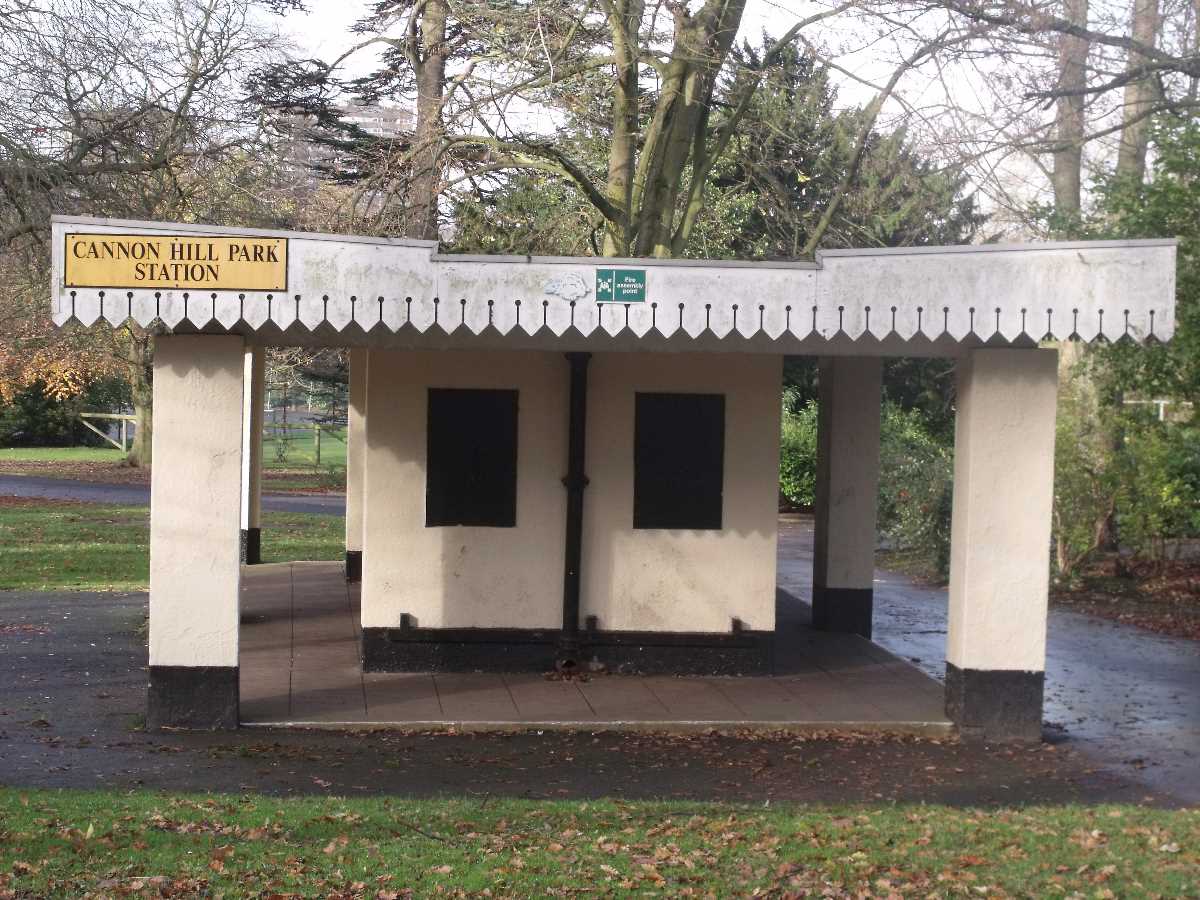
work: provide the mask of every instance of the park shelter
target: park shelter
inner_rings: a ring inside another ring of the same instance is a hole
[[[531,670],[603,665],[610,672],[769,674],[774,629],[781,373],[789,354],[820,358],[819,436],[812,617],[817,628],[871,636],[882,363],[889,356],[940,356],[956,361],[956,425],[945,709],[965,734],[1028,738],[1040,734],[1044,674],[1058,354],[1046,341],[1169,341],[1174,327],[1174,242],[1161,240],[828,251],[811,263],[483,256],[440,253],[435,242],[59,217],[54,220],[53,321],[156,327],[151,533],[149,722],[156,726],[217,727],[237,725],[239,592],[243,560],[256,555],[264,346],[346,347],[351,358],[346,536],[346,577],[361,580],[361,659],[372,671]]]

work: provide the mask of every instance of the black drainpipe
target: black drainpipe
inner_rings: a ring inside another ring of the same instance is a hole
[[[566,353],[566,358],[570,368],[567,475],[562,479],[567,491],[562,626],[555,668],[562,672],[576,671],[580,663],[579,622],[584,491],[588,484],[585,469],[587,422],[587,384],[589,353]]]

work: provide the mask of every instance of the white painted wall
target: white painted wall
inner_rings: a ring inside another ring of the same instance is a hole
[[[153,666],[237,666],[238,660],[239,589],[240,585],[239,534],[242,464],[244,348],[241,336],[165,336],[155,339],[153,465],[151,493],[149,662]]]
[[[732,617],[740,618],[748,629],[774,629],[780,406],[782,360],[780,356],[614,353],[592,357],[589,389],[587,469],[590,482],[585,498],[582,615],[597,615],[600,629],[729,632]],[[633,474],[635,392],[724,393],[726,400],[723,531],[633,530]]]
[[[959,363],[958,381],[947,661],[962,669],[1044,671],[1045,655],[1057,383],[1057,351],[990,348],[973,351]]]
[[[813,584],[821,587],[867,589],[873,586],[879,463],[882,389],[882,360],[875,357],[822,358],[819,377],[820,397]]]
[[[418,627],[560,627],[565,513],[566,415],[567,363],[560,353],[371,351],[367,379],[369,406],[366,426],[364,564],[362,591],[362,623],[364,627],[397,627],[402,613],[415,615]],[[430,387],[510,389],[519,390],[517,524],[515,528],[425,527],[427,393]]]
[[[349,351],[349,382],[347,419],[345,541],[347,551],[361,551],[363,546],[363,501],[364,469],[366,435],[367,373],[369,351],[364,348],[356,348]]]

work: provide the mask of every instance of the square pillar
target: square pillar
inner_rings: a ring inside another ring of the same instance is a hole
[[[151,488],[148,728],[173,727],[201,729],[233,728],[238,726],[238,646],[240,567],[239,529],[243,447],[244,345],[241,336],[159,336],[155,346],[153,392],[154,414],[153,449],[155,456]]]
[[[1057,370],[1056,350],[987,348],[970,350],[958,367],[945,708],[964,736],[989,740],[1039,740],[1041,735],[1053,489]]]
[[[814,628],[827,631],[854,633],[870,639],[872,624],[882,385],[882,359],[866,357],[823,358],[819,365],[819,397],[815,532],[812,603]]]
[[[261,564],[261,521],[262,459],[265,394],[265,348],[257,346],[244,349],[243,402],[244,408],[242,446],[241,559],[245,564]]]
[[[362,570],[364,517],[363,510],[364,467],[366,452],[367,376],[369,351],[363,347],[349,350],[349,383],[347,417],[345,538],[345,570],[347,581],[361,581]]]

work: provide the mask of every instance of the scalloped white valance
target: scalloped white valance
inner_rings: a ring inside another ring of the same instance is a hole
[[[300,332],[319,342],[335,344],[373,337],[437,334],[451,345],[470,346],[479,336],[537,338],[553,347],[556,338],[572,342],[645,339],[753,341],[753,349],[784,351],[822,341],[994,341],[1170,339],[1174,330],[1175,241],[1164,240],[827,251],[814,263],[630,260],[585,258],[442,255],[431,242],[99,219],[55,217],[52,310],[55,323],[160,325],[170,331],[233,331],[286,341]],[[286,240],[286,289],[263,291],[67,286],[64,263],[69,235],[173,236],[192,242],[206,237]],[[644,272],[644,300],[597,303],[598,269]]]

